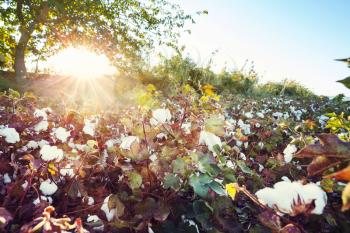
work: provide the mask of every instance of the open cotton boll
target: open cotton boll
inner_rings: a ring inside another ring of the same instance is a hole
[[[135,136],[129,136],[122,138],[122,141],[120,145],[120,148],[125,150],[129,150],[131,149],[131,145],[136,141],[137,142],[139,142],[139,138]]]
[[[152,118],[150,120],[150,124],[154,126],[159,124],[163,124],[169,122],[170,122],[171,118],[172,117],[169,109],[157,109],[153,111],[152,112]]]
[[[98,123],[98,118],[96,117],[93,119],[84,119],[84,124],[85,124],[83,128],[83,132],[88,135],[93,136],[95,135],[95,130]]]
[[[326,194],[317,184],[311,183],[304,185],[301,182],[297,181],[292,182],[288,179],[276,183],[273,188],[264,188],[256,192],[256,196],[257,196],[260,202],[284,214],[288,214],[293,216],[309,210],[306,206],[311,204],[314,202],[315,206],[313,210],[309,213],[318,214],[322,214],[325,206],[327,202],[327,198]],[[296,205],[299,206],[301,205],[305,207],[304,209],[299,207],[294,209]]]
[[[189,123],[184,123],[181,125],[181,129],[183,130],[185,134],[190,134],[191,132],[191,126],[192,128],[191,122],[187,122]]]
[[[289,144],[284,150],[283,152],[284,156],[284,161],[287,163],[291,162],[291,161],[293,157],[293,156],[297,150],[297,147],[293,144]]]
[[[40,133],[42,131],[46,131],[48,128],[49,124],[47,120],[43,120],[41,121],[34,126],[34,130],[36,133]]]
[[[221,148],[222,147],[222,143],[220,138],[212,133],[205,131],[201,131],[199,140],[199,144],[202,145],[206,145],[210,151],[214,153],[215,155],[214,146],[217,145]]]
[[[110,210],[108,206],[109,198],[113,195],[111,195],[107,196],[104,200],[103,205],[102,203],[101,209],[105,214],[108,222],[112,221],[114,219],[116,210],[115,208],[111,209]]]
[[[56,184],[49,179],[46,180],[42,182],[41,183],[39,188],[44,195],[46,196],[50,196],[54,194],[56,192],[58,188]]]
[[[70,135],[70,131],[69,131],[62,127],[58,127],[60,128],[54,128],[52,131],[53,136],[62,142],[67,142],[67,139]]]
[[[41,158],[45,161],[50,161],[54,160],[57,161],[61,161],[63,158],[64,157],[63,150],[57,148],[56,146],[45,145],[41,148],[40,152]]]
[[[52,112],[52,109],[50,108],[44,108],[40,109],[36,109],[34,112],[34,117],[39,118],[40,116],[43,120],[47,120],[47,114]]]
[[[5,142],[13,144],[20,141],[20,138],[18,132],[13,128],[9,128],[6,126],[0,126],[0,136],[5,137]]]

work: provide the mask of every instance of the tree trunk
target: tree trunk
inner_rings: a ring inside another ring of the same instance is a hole
[[[16,47],[15,52],[15,62],[14,66],[16,77],[16,81],[19,81],[24,78],[27,73],[27,71],[25,61],[25,55],[26,49],[29,41],[30,35],[31,37],[31,32],[27,31],[22,31],[20,39]]]

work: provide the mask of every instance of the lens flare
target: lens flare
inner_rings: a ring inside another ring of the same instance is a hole
[[[93,79],[101,77],[107,75],[111,75],[115,73],[116,69],[110,63],[109,59],[105,55],[101,54],[97,54],[84,47],[70,47],[61,51],[55,55],[48,59],[48,69],[53,72],[59,75],[70,76],[75,77],[81,79]]]

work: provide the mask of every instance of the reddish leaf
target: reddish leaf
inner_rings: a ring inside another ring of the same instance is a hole
[[[308,172],[308,176],[312,176],[317,175],[329,168],[329,166],[335,162],[335,160],[331,158],[327,158],[326,156],[318,156],[313,159],[313,160],[309,165],[307,169]]]
[[[2,228],[6,226],[13,218],[10,212],[6,209],[2,207],[0,207],[0,227]]]
[[[309,145],[305,147],[299,152],[295,155],[295,157],[300,158],[314,158],[314,157],[323,155],[324,156],[334,158],[350,158],[350,144],[349,142],[345,142],[339,139],[336,135],[330,134],[322,134],[317,137],[320,139],[320,143],[318,144]]]
[[[327,178],[335,178],[336,180],[349,181],[350,181],[350,165],[345,168],[339,171],[326,176],[324,177]]]

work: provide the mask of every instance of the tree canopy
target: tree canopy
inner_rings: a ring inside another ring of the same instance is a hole
[[[113,1],[105,0],[88,0],[84,1],[66,0],[0,0],[0,24],[0,49],[6,53],[2,56],[8,59],[7,65],[12,65],[18,77],[26,74],[25,57],[32,55],[43,59],[52,53],[67,46],[82,45],[87,45],[96,51],[105,53],[115,65],[122,65],[127,60],[138,57],[148,48],[152,48],[156,44],[174,45],[179,34],[179,29],[183,27],[186,21],[193,21],[192,17],[181,10],[179,6],[166,0],[143,1],[139,0],[117,0]]]

